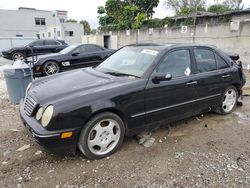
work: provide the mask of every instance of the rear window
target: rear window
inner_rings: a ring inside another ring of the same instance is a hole
[[[215,53],[216,60],[217,64],[217,68],[220,69],[228,68],[229,66],[224,59]]]
[[[197,66],[197,69],[199,73],[212,71],[217,69],[215,57],[214,52],[208,49],[195,49],[194,52],[196,62]]]

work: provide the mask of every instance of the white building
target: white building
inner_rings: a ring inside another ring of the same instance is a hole
[[[68,22],[70,23],[62,23],[55,26],[52,26],[40,31],[39,34],[41,38],[42,39],[46,38],[55,39],[60,39],[65,41],[66,43],[71,44],[81,43],[81,36],[84,32],[83,25],[81,24],[76,23],[72,23]]]
[[[10,10],[0,9],[0,37],[39,37],[39,32],[42,30],[46,29],[48,27],[57,25],[61,23],[64,23],[67,19],[67,11],[53,11],[39,10],[32,8],[27,8],[21,7],[17,10]]]
[[[0,50],[6,47],[10,47],[15,46],[16,43],[20,45],[25,44],[31,40],[37,38],[51,38],[64,40],[70,44],[77,43],[81,43],[81,35],[85,34],[84,33],[82,24],[72,23],[65,23],[67,19],[67,11],[58,10],[52,11],[42,10],[38,10],[34,8],[29,8],[21,7],[17,10],[10,10],[0,9]]]

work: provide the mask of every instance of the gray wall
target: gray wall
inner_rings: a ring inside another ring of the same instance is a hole
[[[188,27],[187,33],[181,33],[181,27],[171,28],[149,29],[134,30],[126,31],[112,32],[112,36],[113,35],[118,37],[117,44],[118,42],[118,48],[128,44],[139,42],[140,43],[156,42],[167,43],[190,43],[205,44],[214,45],[226,52],[231,52],[240,54],[240,57],[243,62],[244,68],[250,63],[250,21],[245,21],[239,23],[238,27],[234,28],[232,27],[232,23],[219,24],[213,25],[210,24],[197,26],[195,32],[193,27]],[[195,35],[195,37],[192,36]]]

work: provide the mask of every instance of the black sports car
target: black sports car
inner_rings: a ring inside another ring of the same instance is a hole
[[[2,51],[2,56],[7,59],[13,60],[24,59],[27,57],[38,55],[51,53],[55,53],[60,51],[68,46],[65,42],[61,40],[47,39],[45,40],[35,40],[24,46],[16,47],[15,47]]]
[[[28,87],[26,97],[20,104],[20,113],[24,124],[37,140],[46,148],[52,150],[60,150],[65,152],[74,151],[78,147],[85,156],[92,159],[98,159],[111,155],[121,146],[124,136],[131,136],[144,130],[148,130],[167,123],[213,110],[221,114],[230,114],[234,109],[238,99],[242,93],[242,88],[245,83],[242,69],[227,55],[215,47],[183,44],[162,45],[154,44],[133,45],[124,47],[115,53],[98,66],[94,68],[81,69],[43,78],[35,81]]]
[[[54,74],[58,73],[62,71],[71,70],[77,68],[81,68],[86,67],[95,66],[102,62],[105,59],[115,52],[115,50],[110,50],[94,44],[80,44],[76,45],[72,45],[59,52],[54,54],[50,54],[38,57],[38,58],[33,69],[36,76],[37,75],[43,75],[45,76]]]

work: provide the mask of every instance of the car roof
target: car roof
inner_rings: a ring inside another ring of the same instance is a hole
[[[146,47],[157,50],[161,50],[177,47],[203,47],[216,48],[216,46],[208,45],[204,45],[188,43],[140,43],[136,44],[130,44],[125,46],[132,47]]]

